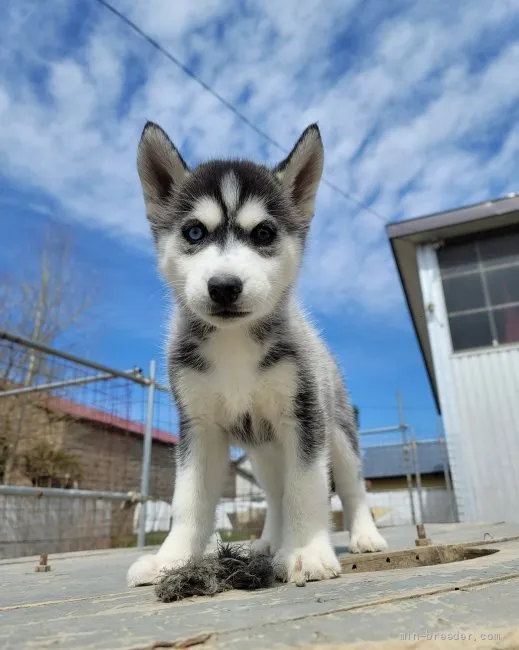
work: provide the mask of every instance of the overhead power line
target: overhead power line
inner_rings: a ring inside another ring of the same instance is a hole
[[[258,127],[252,122],[234,105],[223,97],[208,84],[203,80],[188,66],[167,50],[158,42],[141,29],[138,25],[108,2],[105,0],[97,0],[97,2],[119,19],[140,36],[178,68],[199,85],[230,111],[243,123],[259,136],[286,155],[290,152],[287,149],[264,131]],[[383,216],[357,198],[323,177],[322,182],[327,185],[330,189],[374,216],[385,224],[387,221]]]

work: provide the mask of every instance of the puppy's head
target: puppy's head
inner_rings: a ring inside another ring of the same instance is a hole
[[[138,150],[138,170],[142,185],[147,213],[158,252],[160,270],[175,293],[178,303],[205,321],[217,327],[229,327],[268,316],[296,279],[306,236],[314,212],[315,198],[323,167],[323,147],[317,125],[312,125],[305,130],[287,158],[273,169],[247,161],[210,161],[190,170],[166,134],[158,125],[148,122],[144,128]]]

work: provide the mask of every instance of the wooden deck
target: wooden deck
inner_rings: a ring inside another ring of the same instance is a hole
[[[519,524],[459,525],[427,525],[427,534],[433,544],[477,542],[472,548],[494,548],[499,552],[473,559],[431,566],[413,566],[406,568],[389,568],[359,572],[346,563],[349,571],[336,580],[309,584],[303,589],[287,584],[259,592],[230,592],[211,598],[198,598],[176,604],[165,604],[157,601],[152,588],[127,589],[124,575],[132,560],[140,553],[134,549],[127,549],[49,556],[50,572],[36,572],[37,558],[0,561],[0,647],[6,650],[43,650],[47,648],[73,650],[138,650],[177,647],[186,641],[197,641],[203,650],[246,650],[327,645],[340,642],[389,640],[397,644],[440,639],[440,635],[471,634],[483,643],[489,634],[501,634],[505,640],[504,628],[519,624]],[[410,527],[384,529],[391,551],[415,548],[416,530]],[[337,534],[334,539],[339,552],[346,553],[347,534]]]

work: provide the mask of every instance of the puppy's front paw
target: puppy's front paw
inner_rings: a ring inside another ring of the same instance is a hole
[[[320,540],[304,547],[292,549],[282,549],[274,556],[274,567],[277,578],[285,582],[291,582],[303,587],[308,581],[319,581],[338,577],[341,572],[341,566],[331,544],[328,540]]]
[[[386,541],[378,531],[374,525],[364,528],[360,527],[352,532],[349,545],[351,553],[367,553],[372,552],[385,551],[388,549],[388,545]]]
[[[159,562],[156,555],[144,555],[134,562],[130,567],[127,574],[127,583],[129,587],[134,587],[153,584],[157,577],[158,573]]]
[[[167,560],[157,555],[144,555],[134,562],[130,567],[127,574],[127,583],[129,587],[134,587],[148,585],[158,584],[162,578],[164,572],[180,565],[184,564],[185,560]]]

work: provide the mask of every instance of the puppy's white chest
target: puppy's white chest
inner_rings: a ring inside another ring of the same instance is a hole
[[[208,341],[204,351],[211,368],[205,379],[205,391],[206,406],[212,411],[217,422],[226,428],[246,413],[254,417],[264,418],[274,425],[282,415],[294,393],[296,381],[295,368],[290,364],[281,364],[268,370],[261,370],[261,361],[265,353],[261,346],[247,336],[240,336],[235,333],[225,332]]]
[[[215,336],[207,345],[205,352],[211,366],[208,378],[210,386],[210,390],[216,403],[221,405],[223,411],[222,415],[232,418],[250,410],[255,399],[262,390],[263,386],[260,380],[259,366],[261,359],[261,351],[258,345],[247,337],[226,334]]]

